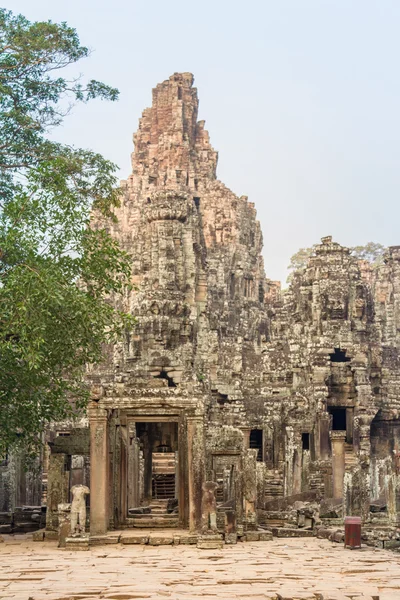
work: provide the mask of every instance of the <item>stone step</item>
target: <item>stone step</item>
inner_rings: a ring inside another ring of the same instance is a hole
[[[152,518],[152,514],[155,514],[153,513],[149,513],[145,514],[135,514],[130,516],[130,518],[135,519],[135,520],[138,519],[140,520]],[[169,518],[172,516],[168,513],[164,512],[164,513],[157,514],[156,513],[155,518],[161,518],[161,519],[165,518]]]
[[[126,523],[127,528],[142,528],[140,529],[149,528],[178,528],[179,524],[179,518],[174,516],[168,515],[168,518],[150,517],[147,515],[142,515],[147,518],[138,519],[131,517],[127,518]]]

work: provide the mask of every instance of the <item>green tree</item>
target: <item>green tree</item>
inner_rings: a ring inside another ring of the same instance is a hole
[[[311,247],[301,248],[291,257],[290,262],[288,268],[290,272],[287,278],[287,283],[291,283],[294,273],[302,269],[306,266],[309,259],[315,250],[316,244]]]
[[[122,296],[130,278],[129,259],[108,232],[114,208],[119,202],[115,165],[93,152],[64,145],[50,140],[48,133],[61,123],[72,101],[86,102],[94,98],[116,101],[119,91],[93,79],[85,85],[79,80],[71,81],[61,76],[62,70],[89,54],[88,49],[80,44],[77,32],[65,23],[33,22],[0,8],[0,455],[6,448],[22,447],[27,454],[37,449],[42,431],[50,421],[62,419],[84,408],[89,393],[84,381],[84,365],[101,360],[103,344],[119,335],[130,323],[129,317],[115,308],[106,298]],[[98,214],[96,229],[89,225],[92,213]]]
[[[370,242],[363,246],[356,246],[351,249],[354,256],[361,260],[366,260],[372,264],[373,266],[377,266],[383,262],[383,257],[386,249],[383,245],[374,242]]]

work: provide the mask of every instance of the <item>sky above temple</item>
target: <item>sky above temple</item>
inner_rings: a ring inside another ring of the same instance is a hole
[[[400,88],[398,62],[400,54],[400,1],[380,0],[112,0],[3,0],[3,6],[32,20],[66,21],[78,30],[82,43],[94,49],[90,57],[78,64],[78,71],[119,88],[121,95],[118,103],[93,102],[88,106],[75,107],[56,137],[61,141],[96,150],[119,165],[121,179],[129,175],[132,137],[143,109],[151,104],[151,89],[175,72],[192,71],[200,100],[199,119],[205,119],[213,147],[219,151],[218,177],[238,195],[247,195],[256,206],[264,237],[264,253],[267,277],[285,282],[290,256],[301,247],[312,245],[328,234],[342,244],[352,246],[374,241],[387,245],[400,244]]]

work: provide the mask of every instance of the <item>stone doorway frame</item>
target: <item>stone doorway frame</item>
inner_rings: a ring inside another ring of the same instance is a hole
[[[127,517],[127,457],[126,446],[128,442],[129,422],[178,422],[179,484],[179,526],[195,531],[201,528],[201,511],[202,485],[205,478],[205,459],[204,398],[182,397],[168,392],[164,395],[147,394],[140,390],[141,394],[130,398],[107,397],[92,401],[89,408],[91,481],[90,486],[91,492],[90,535],[104,535],[110,528],[123,527]],[[120,455],[116,454],[112,446],[117,430],[120,441]],[[120,480],[116,482],[116,473],[120,473]]]

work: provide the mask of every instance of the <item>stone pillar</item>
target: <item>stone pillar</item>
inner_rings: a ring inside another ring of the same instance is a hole
[[[330,455],[329,435],[330,425],[331,416],[327,413],[321,413],[319,419],[319,454],[320,460],[328,460]]]
[[[249,530],[255,529],[257,524],[256,504],[257,492],[257,449],[248,449],[244,456],[243,465],[243,481],[244,501],[245,517],[246,529]]]
[[[131,423],[130,426],[129,437],[128,460],[128,509],[138,507],[140,503],[140,444],[138,439],[136,438],[135,425]]]
[[[353,438],[354,416],[354,408],[350,407],[351,408],[346,408],[346,442],[350,444],[354,443],[353,442]]]
[[[332,460],[333,482],[333,498],[343,498],[343,485],[345,470],[345,447],[346,431],[331,431],[330,433],[332,448]]]
[[[201,515],[202,497],[203,493],[202,488],[203,482],[205,478],[205,454],[204,423],[202,417],[187,417],[187,424],[188,454],[189,502],[189,527],[191,531],[201,530]]]
[[[100,408],[96,402],[93,402],[89,408],[90,436],[90,455],[91,459],[90,482],[90,535],[101,535],[107,533],[108,521],[108,474],[109,468],[108,435],[108,419],[107,410]]]
[[[293,484],[292,489],[292,494],[296,495],[297,494],[301,493],[302,489],[302,453],[297,447],[293,454],[293,475],[292,480]]]
[[[244,428],[243,430],[242,428],[243,434],[243,446],[245,450],[249,449],[250,447],[250,437],[251,429],[249,428]]]
[[[48,468],[47,500],[46,523],[46,531],[58,531],[58,505],[68,501],[69,486],[66,480],[65,465],[66,455],[62,453],[58,454],[50,454]]]

